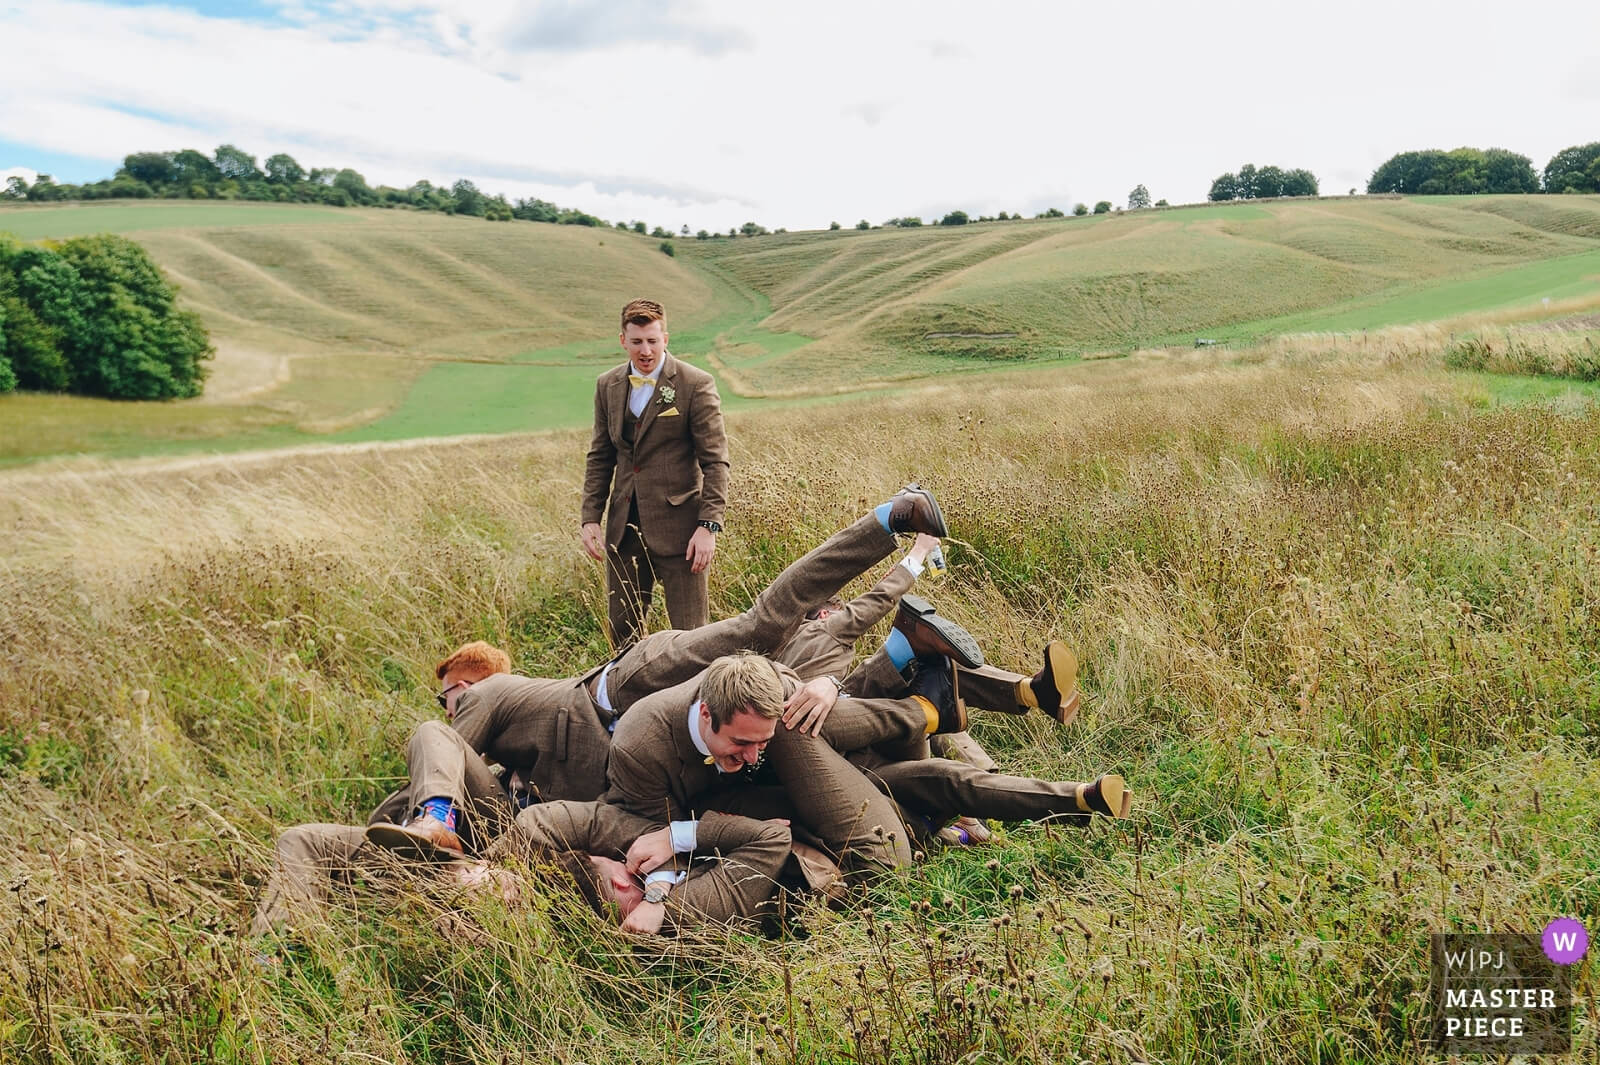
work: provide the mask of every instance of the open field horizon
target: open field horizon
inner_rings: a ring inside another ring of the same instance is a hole
[[[1079,359],[1210,339],[1243,344],[1267,335],[1328,332],[1358,334],[1387,325],[1446,319],[1475,323],[1589,313],[1600,307],[1600,196],[1347,198],[1187,207],[1104,216],[912,229],[794,233],[712,241],[675,238],[676,257],[661,254],[658,240],[614,229],[489,222],[413,212],[249,204],[133,204],[0,208],[0,226],[38,239],[109,227],[134,234],[179,284],[181,305],[200,312],[220,350],[205,398],[176,404],[124,404],[48,395],[0,396],[0,464],[73,454],[112,456],[575,428],[589,420],[593,379],[618,357],[609,325],[623,300],[644,291],[668,304],[675,352],[716,373],[729,410],[781,400],[807,402],[949,377],[980,384],[993,369],[1033,365],[1074,366]]]
[[[771,942],[734,935],[650,945],[625,944],[517,865],[527,905],[370,886],[345,898],[281,965],[260,966],[245,931],[278,830],[301,821],[359,822],[395,780],[409,730],[433,716],[431,663],[462,639],[493,639],[532,675],[569,676],[606,656],[600,576],[579,550],[575,530],[583,431],[215,458],[169,457],[67,470],[0,470],[0,520],[11,541],[0,575],[0,642],[14,681],[0,688],[0,771],[21,845],[1,851],[0,1062],[151,1061],[755,1061],[1424,1062],[1428,935],[1445,931],[1534,930],[1561,914],[1600,928],[1597,732],[1600,727],[1600,410],[1595,386],[1548,376],[1460,370],[1450,332],[1428,325],[1375,333],[1366,346],[1331,336],[1083,361],[1071,373],[997,372],[980,393],[940,379],[832,409],[734,411],[729,525],[712,570],[713,615],[740,610],[781,566],[912,476],[934,487],[953,529],[948,576],[920,590],[977,635],[991,661],[1028,668],[1052,635],[1079,650],[1086,704],[1074,725],[977,715],[973,731],[1009,770],[1071,779],[1117,770],[1135,791],[1134,817],[1083,832],[1045,825],[1006,827],[999,848],[937,852],[839,912],[805,906],[802,934]],[[1558,365],[1577,337],[1530,324],[1480,363]],[[1600,1030],[1592,958],[1575,969],[1575,1060],[1594,1055]]]

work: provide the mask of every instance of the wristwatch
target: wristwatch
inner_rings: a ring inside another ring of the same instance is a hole
[[[664,903],[670,893],[670,886],[664,881],[656,881],[647,886],[644,892],[643,899],[644,903],[659,904]]]
[[[714,534],[719,534],[723,529],[722,523],[710,520],[701,520],[696,523]]]

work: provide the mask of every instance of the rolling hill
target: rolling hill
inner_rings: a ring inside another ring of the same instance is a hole
[[[1212,339],[1238,341],[1275,333],[1349,331],[1512,308],[1552,314],[1600,304],[1600,197],[1361,198],[1218,205],[1091,217],[676,242],[677,257],[662,255],[657,241],[628,232],[458,218],[410,212],[246,204],[155,203],[0,209],[0,228],[32,239],[106,230],[133,233],[181,286],[183,303],[201,313],[220,350],[205,400],[149,407],[52,396],[1,396],[0,462],[79,452],[114,454],[502,432],[581,425],[588,420],[592,380],[616,356],[611,323],[618,305],[635,294],[652,293],[670,308],[674,350],[717,372],[727,404],[830,396],[908,380]]]

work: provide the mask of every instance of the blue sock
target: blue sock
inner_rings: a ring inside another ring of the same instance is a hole
[[[435,797],[424,801],[421,805],[421,810],[424,815],[431,816],[443,823],[453,831],[457,825],[457,811],[455,805],[446,797]]]
[[[883,646],[886,653],[897,670],[903,670],[916,657],[907,639],[899,629],[892,629]]]
[[[892,505],[892,500],[875,507],[873,513],[886,532],[892,532],[889,522]]]

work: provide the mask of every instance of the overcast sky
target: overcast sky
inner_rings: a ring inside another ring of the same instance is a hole
[[[750,220],[796,229],[914,214],[1027,212],[1105,199],[1121,206],[1136,183],[1175,203],[1203,200],[1213,178],[1246,162],[1312,169],[1326,194],[1362,187],[1373,168],[1398,150],[1502,146],[1528,155],[1540,170],[1557,149],[1600,139],[1600,5],[1591,0],[1550,0],[1524,9],[1473,0],[1446,5],[1400,0],[1310,5],[1105,4],[840,0],[787,4],[706,0],[429,0],[299,0],[0,3],[0,172],[15,167],[78,182],[109,176],[127,152],[235,144],[259,159],[284,150],[305,166],[354,166],[374,185],[470,178],[486,191],[542,198],[612,219],[722,229]]]

